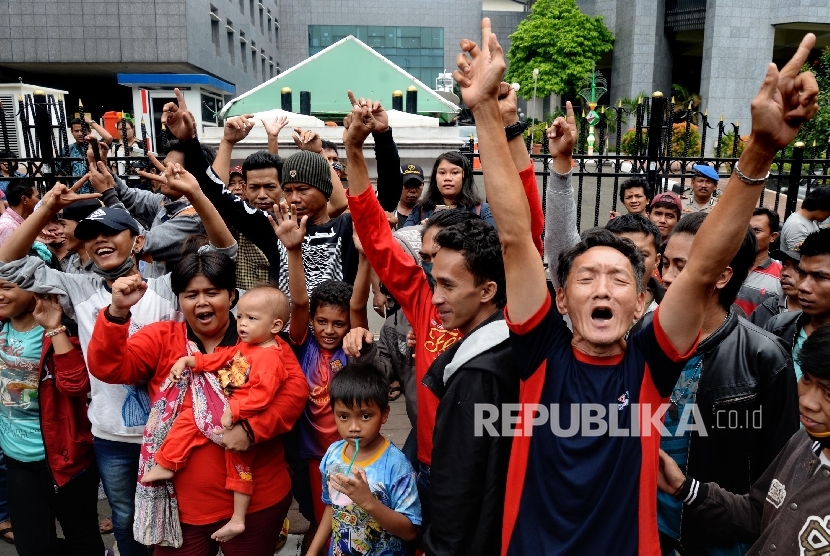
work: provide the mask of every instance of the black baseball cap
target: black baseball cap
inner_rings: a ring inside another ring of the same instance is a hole
[[[414,164],[407,164],[401,166],[404,187],[410,180],[417,180],[418,184],[416,187],[424,183],[424,174],[420,165]]]
[[[103,207],[103,204],[97,199],[87,199],[74,202],[64,208],[59,215],[59,218],[80,222],[82,220],[86,218],[95,211]]]
[[[775,250],[770,253],[770,256],[774,259],[781,261],[785,258],[788,258],[800,262],[801,257],[800,253],[797,249],[789,250],[781,249]]]
[[[125,230],[129,229],[137,235],[140,233],[140,227],[136,220],[132,218],[128,212],[122,209],[110,207],[100,207],[78,223],[74,233],[75,237],[79,240],[84,241],[97,237],[102,231],[106,235],[113,235]]]

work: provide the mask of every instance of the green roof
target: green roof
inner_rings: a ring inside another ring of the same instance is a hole
[[[368,98],[380,100],[386,108],[391,108],[393,91],[399,90],[405,93],[408,87],[415,86],[418,90],[418,114],[440,118],[447,123],[459,112],[459,107],[443,98],[427,86],[353,36],[348,36],[270,80],[228,102],[222,112],[224,117],[261,112],[281,107],[280,97],[282,88],[289,87],[293,94],[292,112],[299,112],[300,91],[311,92],[311,114],[326,119],[344,117],[351,109],[346,92],[351,89],[357,98]]]

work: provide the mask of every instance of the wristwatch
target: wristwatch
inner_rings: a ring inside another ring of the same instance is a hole
[[[528,123],[519,121],[511,125],[504,128],[505,130],[507,140],[509,141],[516,137],[520,136],[528,127]]]

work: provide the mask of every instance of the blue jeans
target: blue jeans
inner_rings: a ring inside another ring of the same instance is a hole
[[[0,452],[0,524],[9,521],[9,517],[7,497],[7,470],[5,458],[1,449]]]
[[[430,467],[420,463],[417,478],[417,487],[419,498],[421,503],[422,519],[421,531],[426,531],[431,521],[431,503],[430,494],[431,490],[430,483]]]
[[[135,541],[133,533],[135,494],[137,485],[139,460],[141,445],[137,444],[112,441],[94,437],[94,451],[102,483],[112,512],[113,531],[121,556],[147,556],[147,547]]]

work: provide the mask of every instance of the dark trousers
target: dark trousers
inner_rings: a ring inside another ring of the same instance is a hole
[[[6,456],[8,475],[8,501],[10,517],[14,524],[15,547],[19,556],[52,556],[57,554],[79,556],[101,556],[105,550],[99,530],[97,511],[99,475],[95,464],[71,480],[61,488],[57,488],[45,460],[34,462],[22,462]],[[65,541],[57,539],[55,518],[61,523]]]
[[[222,553],[227,556],[273,556],[282,526],[292,501],[291,493],[273,506],[246,515],[245,532],[222,544]],[[213,533],[228,522],[227,518],[214,523],[202,525],[181,524],[183,543],[180,548],[156,546],[154,556],[215,556],[219,549],[219,543],[209,538]]]

